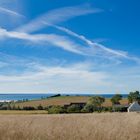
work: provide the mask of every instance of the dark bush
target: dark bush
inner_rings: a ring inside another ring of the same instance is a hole
[[[120,100],[122,100],[122,95],[118,94],[115,94],[111,99],[112,104],[115,105],[116,104],[120,104]]]
[[[1,108],[0,106],[0,110],[8,110],[8,107],[6,106],[2,106]]]
[[[86,113],[92,113],[95,109],[95,108],[93,104],[86,104],[82,110],[81,111],[81,112]]]
[[[21,110],[20,105],[19,107],[18,105],[17,110]]]
[[[24,105],[23,110],[35,110],[35,108],[31,106],[25,106]]]
[[[61,94],[58,94],[50,96],[47,98],[59,97],[61,96]]]
[[[36,108],[39,110],[43,110],[44,109],[42,105],[41,104]]]
[[[113,110],[115,112],[127,112],[127,107],[114,107]]]
[[[102,107],[102,112],[112,112],[113,111],[112,107]]]
[[[67,108],[67,113],[80,113],[82,108],[78,105],[72,105]]]
[[[66,111],[63,107],[59,106],[54,106],[50,107],[47,109],[49,115],[50,114],[57,114],[66,113]]]

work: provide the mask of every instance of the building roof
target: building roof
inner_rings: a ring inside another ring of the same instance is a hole
[[[138,102],[137,101],[133,102],[130,106],[129,105],[128,112],[139,111],[140,111],[140,106]]]

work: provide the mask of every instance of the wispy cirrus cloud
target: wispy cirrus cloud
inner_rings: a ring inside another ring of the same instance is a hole
[[[114,56],[114,55],[118,57],[128,57],[123,54],[123,53],[121,54],[120,52],[114,51],[113,50],[110,52],[111,49],[108,50],[106,47],[106,50],[102,49],[99,44],[93,43],[89,40],[87,39],[83,36],[81,36],[69,30],[64,30],[64,27],[63,30],[64,31],[71,35],[76,37],[85,42],[86,42],[86,46],[85,46],[82,44],[80,44],[73,40],[69,37],[68,36],[64,36],[56,34],[32,34],[24,33],[13,31],[7,31],[6,29],[2,29],[1,27],[0,32],[0,38],[13,38],[23,40],[30,41],[34,43],[42,43],[47,42],[52,45],[56,47],[58,47],[66,51],[68,51],[77,54],[81,55],[94,56],[99,55],[103,53],[104,53],[104,56],[101,57],[104,57],[106,55],[110,55]],[[61,29],[62,31],[62,28]]]
[[[139,60],[139,59],[134,57],[130,57],[127,52],[119,50],[114,50],[107,47],[99,43],[94,42],[86,38],[85,36],[81,35],[78,34],[66,28],[54,25],[57,23],[65,21],[77,16],[86,15],[86,14],[102,12],[103,10],[95,8],[92,8],[88,5],[79,5],[81,6],[66,7],[52,10],[47,13],[46,13],[27,24],[22,26],[23,27],[20,27],[15,31],[28,33],[32,32],[37,31],[47,26],[52,26],[59,30],[64,32],[86,43],[86,48],[84,47],[82,48],[83,45],[79,44],[78,43],[71,40],[66,37],[63,36],[63,41],[61,36],[60,38],[60,35],[57,35],[57,42],[56,44],[64,49],[68,51],[71,51],[75,53],[87,55],[92,56],[98,55],[109,56],[127,59],[133,60],[138,62]],[[73,46],[76,46],[73,51],[72,45]],[[53,44],[55,41],[52,40]],[[67,47],[67,46],[71,46],[72,47]],[[44,38],[43,36],[45,36],[40,35]],[[58,40],[59,37],[60,40]],[[51,43],[51,40],[50,41]]]
[[[63,32],[67,33],[67,34],[77,38],[84,42],[89,46],[87,47],[90,47],[89,51],[86,53],[91,54],[90,53],[100,55],[100,54],[109,55],[120,58],[124,58],[130,60],[132,60],[138,63],[140,63],[140,59],[134,56],[129,56],[128,52],[126,52],[124,51],[111,49],[99,43],[94,42],[88,39],[84,36],[76,33],[64,27],[58,26],[59,25],[50,24],[46,22],[43,23],[49,26],[51,26]],[[86,52],[86,50],[84,51]]]
[[[0,29],[0,37],[1,39],[6,38],[13,38],[23,40],[30,41],[34,43],[40,43],[40,42],[42,43],[47,42],[53,46],[58,47],[64,50],[74,53],[82,55],[89,55],[85,53],[84,53],[81,48],[81,46],[67,37],[54,34],[39,34],[33,35],[26,33],[17,32],[13,31],[8,31],[5,29]]]
[[[43,14],[37,18],[33,20],[27,24],[22,26],[22,27],[17,28],[16,31],[23,32],[28,32],[28,33],[36,31],[41,29],[46,26],[44,23],[44,21],[47,21],[49,23],[54,24],[66,21],[75,17],[89,14],[94,13],[98,13],[104,11],[102,10],[97,8],[93,8],[89,6],[91,5],[81,5],[77,6],[65,7],[52,10],[44,14]]]
[[[64,27],[59,26],[51,24],[46,23],[46,24],[51,26],[55,28],[68,34],[69,35],[73,36],[85,42],[88,46],[97,48],[99,51],[105,51],[107,53],[121,57],[127,58],[127,53],[125,52],[116,50],[110,49],[98,43],[96,43],[86,38],[85,36],[81,35],[78,34]],[[45,25],[45,22],[44,23]]]
[[[101,9],[93,8],[90,7],[90,5],[81,5],[79,6],[66,7],[52,10],[45,14],[32,21],[28,24],[24,25],[16,30],[14,31],[8,31],[5,29],[0,29],[0,33],[1,38],[7,37],[12,38],[22,39],[34,42],[45,41],[49,42],[51,44],[59,47],[67,51],[83,55],[90,55],[85,53],[84,52],[81,45],[75,42],[68,37],[54,34],[36,34],[32,35],[27,32],[33,32],[38,30],[46,26],[44,23],[45,20],[50,23],[56,23],[68,20],[75,17],[92,13],[97,13],[102,11]]]
[[[22,17],[22,18],[25,17],[25,16],[15,11],[2,7],[0,7],[0,13],[6,14],[7,16],[7,14],[11,16]]]
[[[136,62],[140,63],[140,59],[136,57],[130,57],[127,52],[122,51],[118,50],[114,50],[106,47],[98,43],[96,43],[86,38],[85,36],[81,35],[78,34],[66,28],[54,25],[50,25],[49,23],[49,26],[52,26],[59,30],[64,32],[67,33],[67,34],[77,38],[85,43],[85,45],[77,43],[78,42],[73,40],[68,36],[61,35],[55,34],[33,34],[25,33],[14,31],[8,31],[5,29],[0,28],[0,37],[1,39],[6,37],[7,38],[13,38],[23,40],[30,41],[34,43],[44,43],[46,42],[53,46],[60,48],[66,51],[74,53],[80,55],[88,56],[93,57],[98,56],[115,61],[120,63],[118,59],[122,59],[121,58],[135,61]]]
[[[7,33],[6,32],[7,36],[15,38],[28,40],[33,41],[43,41],[43,40],[47,41],[52,44],[62,48],[65,50],[75,53],[79,54],[92,56],[101,54],[106,53],[106,55],[110,55],[120,57],[127,58],[127,56],[126,52],[110,49],[98,43],[93,42],[85,37],[74,32],[70,30],[63,27],[57,26],[53,24],[68,20],[74,17],[88,14],[93,13],[97,13],[102,11],[101,9],[93,8],[92,8],[88,5],[79,5],[81,6],[66,7],[53,10],[35,19],[29,23],[20,27],[19,28],[12,32]],[[83,47],[83,45],[79,44],[68,37],[54,34],[49,35],[45,34],[40,34],[32,35],[28,33],[33,32],[39,30],[46,26],[51,26],[55,27],[55,28],[67,33],[67,34],[75,37],[85,42],[87,47]]]
[[[99,55],[100,56],[105,57],[109,56],[109,60],[111,56],[112,57],[128,59],[133,60],[139,62],[139,58],[134,57],[130,57],[127,52],[111,49],[99,43],[94,42],[88,39],[84,36],[76,33],[68,29],[63,27],[57,26],[54,23],[62,22],[74,17],[91,13],[95,13],[103,11],[102,10],[83,5],[84,6],[80,6],[66,7],[53,10],[43,15],[27,24],[20,27],[14,31],[8,31],[4,29],[0,29],[0,34],[1,38],[4,37],[15,38],[35,42],[33,43],[40,42],[47,42],[54,46],[58,47],[67,51],[82,55],[93,56]],[[46,26],[51,26],[61,31],[65,32],[69,36],[64,36],[57,34],[51,33],[53,34],[30,34],[30,32],[34,32]],[[84,42],[85,44],[86,45],[80,44],[76,41],[71,39],[70,36],[72,36]]]

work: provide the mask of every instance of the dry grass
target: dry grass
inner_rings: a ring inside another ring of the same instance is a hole
[[[42,106],[47,107],[45,106],[55,105],[59,105],[63,106],[65,104],[70,104],[72,102],[87,102],[89,98],[90,97],[84,96],[63,96],[65,97],[61,96],[63,97],[49,98],[51,99],[38,100],[25,102],[21,103],[17,103],[16,106],[20,106],[21,108],[25,106],[31,106],[36,107],[41,104]],[[111,106],[112,104],[110,100],[111,99],[106,99],[105,104],[104,102],[103,106]],[[128,100],[127,99],[123,99],[122,101],[121,99],[121,104],[127,104],[128,102]]]
[[[140,138],[140,114],[136,113],[103,113],[99,114],[82,114],[60,115],[7,115],[0,115],[0,140],[139,140]]]
[[[56,97],[47,99],[39,100],[28,101],[28,102],[17,103],[16,106],[21,106],[19,107],[27,106],[31,106],[36,107],[41,104],[42,106],[47,107],[45,106],[58,105],[63,106],[65,104],[70,104],[72,102],[87,102],[89,98],[88,97],[80,96],[64,96],[60,97]]]
[[[12,114],[17,115],[24,115],[37,114],[47,114],[49,113],[45,110],[33,110],[29,111],[21,110],[0,110],[0,115],[14,115]]]

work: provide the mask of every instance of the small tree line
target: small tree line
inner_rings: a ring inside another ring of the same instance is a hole
[[[78,105],[73,105],[66,108],[59,106],[53,106],[49,108],[48,107],[48,112],[49,114],[62,113],[85,113],[102,112],[125,112],[127,111],[127,107],[125,106],[121,106],[120,100],[121,101],[123,97],[121,94],[115,94],[110,100],[112,104],[112,106],[106,107],[102,105],[105,101],[105,98],[100,96],[96,96],[90,97],[88,101],[84,107],[82,107]],[[133,102],[136,101],[140,102],[140,95],[139,91],[134,91],[136,92],[130,92],[127,98],[128,100],[128,104]]]

